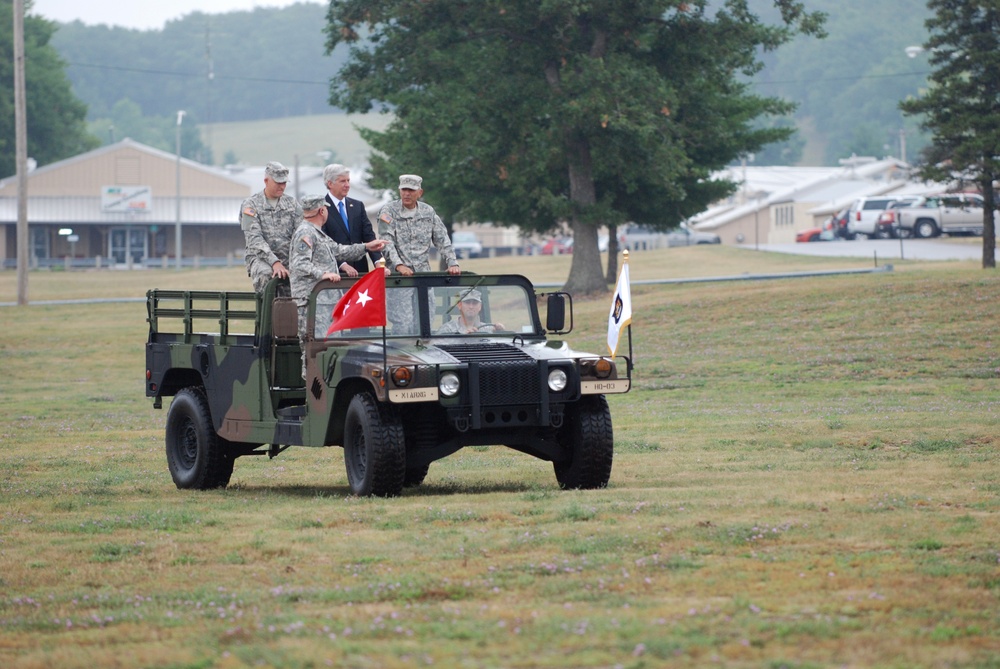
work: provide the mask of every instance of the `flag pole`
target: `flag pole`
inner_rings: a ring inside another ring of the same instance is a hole
[[[382,328],[383,372],[383,381],[388,385],[388,372],[387,349],[386,322],[388,318],[383,318]],[[385,258],[384,257],[380,257],[372,271],[381,272],[384,278]],[[383,309],[387,307],[387,305],[383,305]],[[383,301],[387,302],[387,299]]]
[[[627,326],[629,349],[629,355],[627,359],[627,369],[629,378],[631,378],[631,374],[634,367],[633,362],[633,346],[632,337],[631,320]],[[623,264],[627,265],[629,261],[629,251],[627,248],[623,250]]]

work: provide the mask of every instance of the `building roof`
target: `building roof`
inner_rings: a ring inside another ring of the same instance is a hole
[[[263,188],[264,166],[232,166],[221,168],[201,164],[126,138],[119,142],[32,170],[28,175],[28,218],[32,223],[79,224],[171,224],[177,221],[177,172],[180,167],[180,217],[182,223],[213,225],[239,224],[239,207],[245,198]],[[119,212],[102,210],[101,193],[105,186],[149,186],[149,205],[145,211]],[[294,197],[327,192],[322,177],[322,167],[310,166],[296,168],[292,166],[287,194]],[[380,208],[391,199],[391,191],[378,192],[366,186],[366,168],[352,168],[351,197],[363,201],[373,221]],[[12,222],[17,220],[17,178],[9,177],[0,181],[0,222]]]
[[[910,178],[908,165],[896,159],[879,160],[862,158],[850,160],[840,167],[734,166],[716,173],[713,178],[729,180],[741,185],[735,194],[726,200],[715,204],[689,221],[692,226],[702,230],[717,229],[735,220],[767,210],[774,204],[787,203],[800,203],[810,206],[809,213],[814,216],[830,215],[848,206],[857,198],[888,194],[922,194],[945,189],[943,184],[919,182]]]
[[[28,197],[28,220],[34,224],[104,224],[117,225],[138,224],[142,225],[159,224],[173,224],[177,221],[176,197],[152,197],[152,205],[148,210],[140,212],[103,212],[101,197]],[[243,197],[194,198],[181,198],[181,222],[208,225],[239,225],[239,212]],[[0,221],[14,221],[17,217],[17,199],[9,197],[0,197]]]

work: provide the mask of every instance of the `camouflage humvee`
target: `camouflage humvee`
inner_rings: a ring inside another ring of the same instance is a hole
[[[632,365],[626,355],[615,359],[576,352],[562,341],[547,339],[546,334],[565,334],[566,310],[572,328],[572,302],[567,293],[546,294],[547,324],[542,328],[534,288],[525,277],[430,274],[387,278],[386,295],[389,310],[387,326],[326,333],[333,307],[354,281],[321,282],[310,296],[305,347],[306,377],[303,381],[295,302],[277,294],[283,281],[273,280],[264,293],[154,290],[147,294],[149,333],[146,351],[146,393],[160,409],[163,396],[174,396],[166,420],[166,451],[169,470],[178,488],[209,489],[228,485],[236,458],[247,455],[277,455],[290,446],[343,446],[349,484],[354,494],[392,496],[423,481],[431,463],[470,445],[503,445],[553,463],[557,482],[564,488],[601,488],[609,482],[613,455],[612,421],[604,394],[629,391]],[[473,334],[445,333],[459,316],[458,299],[472,290],[479,294],[481,328]]]

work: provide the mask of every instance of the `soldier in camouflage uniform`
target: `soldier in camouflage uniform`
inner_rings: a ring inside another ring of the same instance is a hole
[[[290,280],[292,296],[298,306],[298,332],[300,343],[304,344],[307,334],[306,329],[308,298],[316,284],[323,280],[337,282],[341,280],[339,265],[345,261],[360,260],[369,251],[380,251],[386,243],[379,239],[351,245],[341,245],[325,234],[322,229],[327,219],[327,209],[325,195],[315,195],[302,198],[301,207],[304,219],[294,231],[290,246]],[[316,316],[317,330],[325,333],[331,320],[335,302],[317,307]],[[305,378],[305,356],[303,347],[303,378]]]
[[[261,294],[270,278],[288,278],[289,246],[292,234],[302,218],[302,209],[293,197],[283,195],[288,179],[288,169],[278,162],[269,162],[265,168],[264,189],[243,201],[241,208],[241,225],[246,241],[245,263],[255,291]]]
[[[387,267],[405,276],[409,276],[415,273],[432,271],[429,255],[431,245],[438,249],[451,274],[456,275],[461,273],[446,227],[431,206],[418,200],[423,194],[421,176],[407,174],[400,176],[399,185],[400,198],[385,205],[379,213],[379,237],[388,242],[386,249]],[[400,291],[388,291],[387,296],[387,315],[395,331],[408,332],[412,330],[415,307],[405,296],[400,300]]]
[[[435,334],[488,334],[497,332],[505,329],[502,323],[484,323],[481,319],[482,301],[481,292],[476,289],[468,289],[461,293],[457,304],[458,314],[446,322],[437,330]]]

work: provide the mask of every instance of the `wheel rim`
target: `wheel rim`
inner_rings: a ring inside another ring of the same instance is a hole
[[[178,434],[177,454],[181,465],[188,470],[194,467],[197,458],[198,444],[198,437],[196,428],[193,421],[189,419],[184,421]]]
[[[363,430],[359,426],[355,433],[351,442],[351,466],[357,480],[360,481],[364,479],[367,468],[367,460],[366,443]]]

